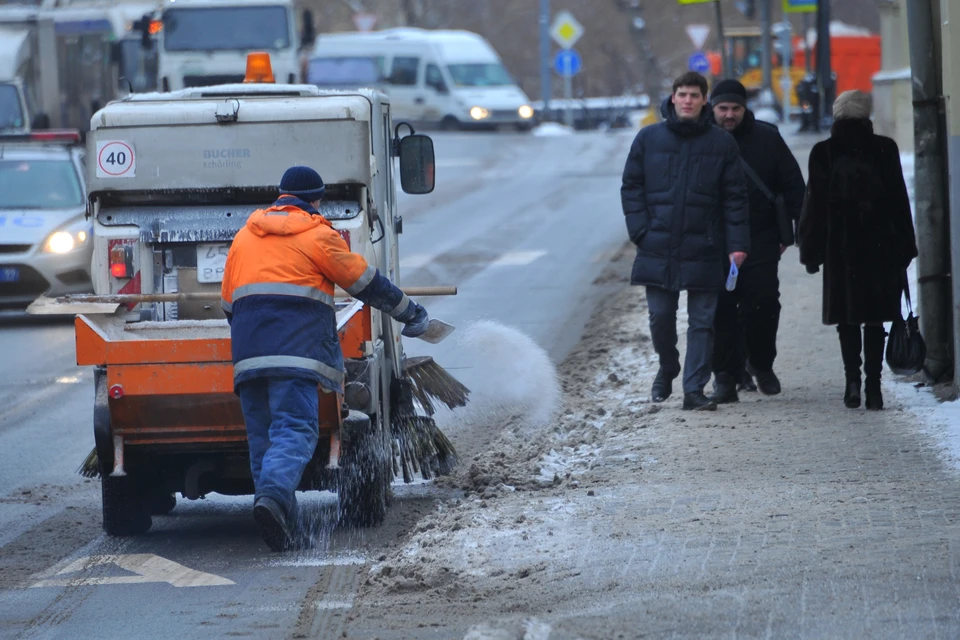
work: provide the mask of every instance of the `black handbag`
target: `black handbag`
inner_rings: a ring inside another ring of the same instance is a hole
[[[905,321],[902,317],[892,323],[886,349],[886,361],[891,370],[897,375],[913,375],[922,370],[926,356],[926,348],[924,340],[919,330],[918,318],[914,316],[906,270],[903,270],[903,292],[908,306],[908,316]]]
[[[774,195],[766,185],[744,159],[741,156],[739,159],[746,175],[750,178],[765,197],[770,200],[774,207],[777,219],[780,243],[786,246],[792,246],[796,240],[795,222],[787,212],[786,203],[782,195],[778,194]]]

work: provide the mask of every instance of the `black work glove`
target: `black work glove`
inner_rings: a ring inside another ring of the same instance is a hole
[[[819,272],[819,266],[817,265],[805,265],[807,273],[810,274],[815,274]]]
[[[406,323],[400,334],[406,337],[414,338],[423,334],[427,329],[430,319],[425,308],[415,302],[416,307],[416,311],[413,319]]]

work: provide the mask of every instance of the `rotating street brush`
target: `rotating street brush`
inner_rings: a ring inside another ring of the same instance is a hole
[[[451,409],[466,406],[470,391],[429,356],[405,358],[402,369],[404,377],[395,384],[393,396],[395,401],[391,416],[391,429],[394,440],[394,475],[403,477],[404,483],[411,483],[418,472],[425,479],[449,474],[459,461],[455,447],[437,426],[433,418],[436,409],[435,400]]]

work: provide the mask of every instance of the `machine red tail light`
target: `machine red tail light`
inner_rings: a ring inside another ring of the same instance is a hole
[[[111,276],[118,279],[127,279],[132,278],[134,273],[133,254],[133,241],[125,240],[110,240],[108,244],[109,254],[109,267]]]

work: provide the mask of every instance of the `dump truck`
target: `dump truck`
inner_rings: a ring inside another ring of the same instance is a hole
[[[88,215],[93,224],[93,298],[59,300],[75,314],[77,364],[95,367],[94,450],[86,464],[101,478],[104,529],[110,535],[136,535],[150,528],[153,516],[168,513],[176,504],[176,494],[194,500],[211,493],[246,495],[253,493],[243,415],[234,389],[229,327],[220,304],[221,281],[232,238],[253,211],[270,205],[277,198],[279,175],[292,164],[315,167],[328,186],[320,210],[351,247],[395,283],[399,282],[399,237],[403,224],[397,208],[396,158],[401,186],[408,193],[430,193],[434,184],[434,153],[431,139],[393,122],[389,97],[375,90],[323,91],[314,86],[250,82],[135,95],[108,104],[94,115],[87,141]],[[336,492],[342,521],[361,526],[376,525],[384,518],[395,475],[407,481],[449,471],[456,453],[432,420],[434,398],[452,407],[464,405],[468,391],[451,378],[453,397],[430,391],[439,369],[429,358],[405,358],[399,325],[391,317],[336,290],[337,331],[345,360],[346,380],[342,393],[319,393],[320,442],[298,488]],[[407,295],[451,294],[455,289],[406,289]],[[248,81],[273,74],[250,63]]]

